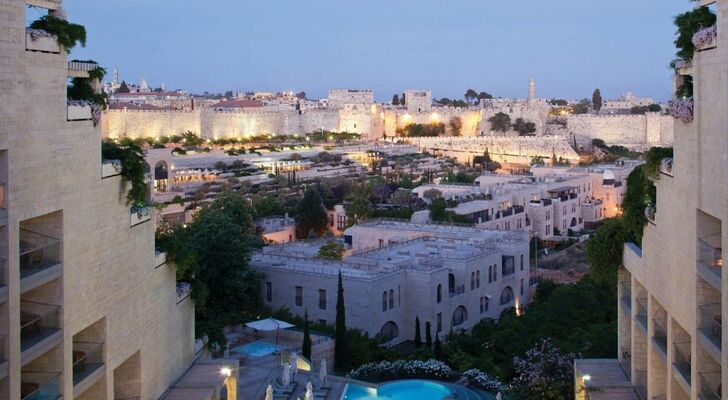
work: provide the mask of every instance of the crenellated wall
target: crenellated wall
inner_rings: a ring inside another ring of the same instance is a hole
[[[590,146],[593,139],[600,139],[611,145],[621,145],[631,148],[641,148],[653,145],[671,145],[673,141],[673,130],[674,120],[672,116],[655,113],[648,113],[644,115],[573,115],[564,117],[567,122],[566,127],[554,124],[546,124],[546,134],[568,137],[573,142],[574,135],[579,146]]]

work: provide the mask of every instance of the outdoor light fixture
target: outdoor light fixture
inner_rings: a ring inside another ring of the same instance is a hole
[[[584,375],[582,379],[583,379],[584,382],[587,382],[591,380],[591,376],[587,374],[588,375]]]
[[[230,377],[232,373],[232,369],[228,367],[224,367],[220,369],[221,376],[222,375],[223,375],[227,377]]]

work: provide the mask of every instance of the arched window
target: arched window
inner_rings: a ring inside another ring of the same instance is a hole
[[[523,271],[524,269],[524,256],[522,253],[520,256],[520,270]]]
[[[389,307],[390,309],[394,308],[394,291],[395,290],[391,289],[389,291]]]
[[[577,221],[576,218],[572,218],[571,220],[570,227],[575,227],[577,225]]]
[[[510,286],[506,286],[503,290],[500,297],[500,305],[504,305],[508,304],[514,300],[514,294],[513,290]]]
[[[385,323],[380,330],[379,335],[382,342],[387,342],[399,336],[399,332],[397,324],[392,321],[388,321],[390,322]]]
[[[476,288],[479,288],[480,286],[480,270],[477,270],[476,273]]]
[[[488,268],[488,283],[491,283],[492,281],[492,265],[489,265]]]
[[[436,296],[437,298],[437,302],[438,304],[441,303],[442,299],[442,285],[438,283]]]
[[[450,293],[453,293],[455,290],[455,278],[454,274],[450,273],[448,276],[448,288]]]
[[[471,272],[471,290],[474,290],[475,288],[475,272]]]
[[[382,310],[383,312],[387,311],[387,293],[385,290],[382,295]]]
[[[467,309],[463,306],[462,305],[457,307],[453,313],[452,318],[452,326],[458,326],[462,324],[468,320],[468,314]]]

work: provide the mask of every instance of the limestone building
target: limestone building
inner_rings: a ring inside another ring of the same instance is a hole
[[[0,0],[0,83],[2,102],[0,109],[0,180],[2,184],[0,210],[0,399],[155,399],[161,397],[172,381],[187,369],[194,355],[194,308],[191,299],[177,296],[174,266],[165,264],[164,255],[155,252],[153,223],[147,209],[131,211],[125,199],[125,184],[111,164],[101,164],[101,131],[94,123],[90,106],[66,101],[66,86],[69,77],[87,78],[96,64],[67,61],[67,52],[51,37],[26,34],[28,6],[40,7],[62,18],[60,0]]]
[[[678,69],[676,79],[692,75],[694,88],[694,111],[675,120],[674,167],[672,159],[663,160],[658,179],[654,181],[657,191],[656,209],[648,208],[648,223],[644,229],[641,247],[629,243],[624,247],[623,267],[619,272],[618,295],[618,361],[630,384],[641,399],[721,399],[723,388],[728,387],[728,353],[722,350],[723,337],[728,339],[728,330],[722,327],[722,321],[727,314],[723,305],[728,299],[728,274],[721,273],[725,261],[721,248],[728,239],[728,229],[723,230],[723,221],[728,221],[728,187],[726,151],[728,144],[727,126],[728,88],[724,73],[728,68],[728,0],[701,1],[695,6],[715,8],[717,19],[717,36],[697,49],[691,62]],[[589,398],[592,393],[609,393],[615,385],[592,361],[577,360],[576,371],[577,399]]]
[[[342,261],[320,259],[316,257],[320,243],[296,242],[267,247],[252,256],[251,267],[267,274],[262,283],[263,299],[273,309],[287,308],[294,313],[302,316],[307,310],[309,318],[317,322],[331,324],[335,322],[338,274],[342,273],[348,326],[361,329],[391,344],[413,339],[415,334],[415,318],[419,317],[423,336],[426,322],[431,324],[433,334],[443,335],[452,329],[468,329],[484,318],[498,318],[503,310],[528,303],[529,294],[529,235],[523,232],[500,232],[481,229],[375,220],[370,220],[347,229],[344,233],[349,255]]]

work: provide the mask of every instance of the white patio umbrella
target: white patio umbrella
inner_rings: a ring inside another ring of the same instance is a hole
[[[282,382],[284,386],[288,386],[290,383],[291,374],[290,369],[290,364],[286,363],[283,365],[282,378]]]
[[[295,326],[290,323],[272,318],[267,318],[262,320],[254,321],[244,324],[248,327],[253,329],[257,331],[266,331],[264,332],[276,331],[276,354],[278,350],[278,331],[281,329],[287,329]]]
[[[308,381],[306,385],[306,390],[304,396],[304,400],[313,400],[314,396],[313,395],[313,387],[311,381]]]
[[[273,388],[271,384],[270,383],[267,387],[265,396],[265,400],[273,400]]]
[[[501,392],[498,392],[496,396],[496,400],[502,400],[502,396]]]
[[[320,366],[319,377],[321,384],[324,384],[327,378],[327,360],[323,359]]]

